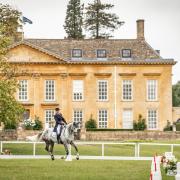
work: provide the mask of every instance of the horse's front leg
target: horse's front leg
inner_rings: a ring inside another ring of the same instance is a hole
[[[76,159],[79,160],[79,154],[78,149],[74,142],[72,140],[71,142],[72,147],[73,146],[76,151]]]
[[[66,142],[63,143],[66,153],[65,157],[63,156],[62,155],[61,159],[66,159],[69,154],[69,151],[68,146]]]

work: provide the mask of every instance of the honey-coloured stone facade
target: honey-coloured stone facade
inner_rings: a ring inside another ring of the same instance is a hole
[[[172,123],[172,67],[176,62],[172,59],[164,59],[144,40],[144,20],[137,21],[137,39],[121,40],[106,39],[96,40],[91,39],[79,40],[60,39],[58,40],[32,39],[26,39],[23,41],[15,43],[9,48],[8,60],[13,64],[17,64],[20,69],[27,73],[18,76],[18,80],[28,80],[28,101],[21,102],[26,109],[30,110],[30,116],[32,119],[37,115],[45,125],[45,110],[60,107],[63,115],[68,122],[72,121],[73,113],[73,109],[82,109],[83,113],[83,125],[91,116],[98,121],[98,109],[106,109],[108,112],[107,128],[123,128],[122,123],[122,115],[124,109],[132,109],[133,115],[133,120],[137,120],[140,113],[147,120],[147,109],[157,109],[157,128],[154,130],[163,130],[168,120]],[[73,80],[83,80],[84,84],[84,99],[78,102],[73,100],[72,93],[73,89],[72,84]],[[130,102],[122,100],[122,80],[132,80],[133,84],[133,98]],[[108,101],[98,101],[98,88],[97,84],[98,80],[107,80],[108,84]],[[45,101],[45,80],[55,80],[55,101]],[[147,80],[157,80],[157,101],[147,101]],[[81,59],[71,59],[71,49],[82,49],[83,54]],[[96,56],[97,49],[106,49],[108,56],[104,59],[98,59]],[[127,59],[122,58],[122,49],[131,49],[132,57]]]

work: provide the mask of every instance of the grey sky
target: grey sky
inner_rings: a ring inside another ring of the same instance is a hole
[[[148,43],[155,49],[161,49],[161,56],[164,58],[173,58],[177,61],[179,61],[179,63],[174,66],[173,71],[173,83],[175,83],[180,79],[180,0],[101,0],[102,2],[106,2],[111,3],[115,5],[113,12],[117,13],[121,19],[126,22],[125,25],[118,30],[114,34],[114,38],[118,38],[127,39],[136,38],[136,20],[142,18],[140,19],[145,19],[145,37]],[[23,15],[27,17],[33,21],[32,25],[27,24],[24,28],[25,36],[27,38],[64,38],[65,34],[63,27],[65,17],[66,13],[66,8],[68,0],[5,0],[0,0],[1,3],[9,3],[23,12]],[[93,0],[82,0],[85,5],[89,2],[93,2]]]

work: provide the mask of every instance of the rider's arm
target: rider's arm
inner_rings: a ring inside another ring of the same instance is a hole
[[[62,121],[66,124],[67,124],[67,123],[63,116],[61,114]]]

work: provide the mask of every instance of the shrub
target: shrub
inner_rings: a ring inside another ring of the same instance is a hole
[[[141,113],[138,118],[138,121],[133,123],[133,129],[137,131],[141,131],[145,130],[147,126],[146,127],[146,122],[144,118],[143,119]]]
[[[35,121],[35,125],[33,126],[33,130],[42,130],[43,126],[41,120],[40,122],[39,117],[35,116],[35,120],[33,121]]]
[[[4,122],[4,129],[17,129],[17,122],[11,123],[13,122]]]
[[[177,122],[176,125],[176,131],[180,131],[180,122]]]
[[[88,130],[89,129],[97,128],[97,124],[95,120],[93,119],[92,114],[90,118],[85,124],[85,126]]]
[[[35,116],[34,122],[30,119],[28,119],[24,120],[24,126],[26,130],[41,130],[43,128],[42,123],[39,119],[39,117]]]
[[[162,130],[167,131],[172,131],[173,129],[173,128],[169,120],[167,120],[167,124],[165,128]]]

